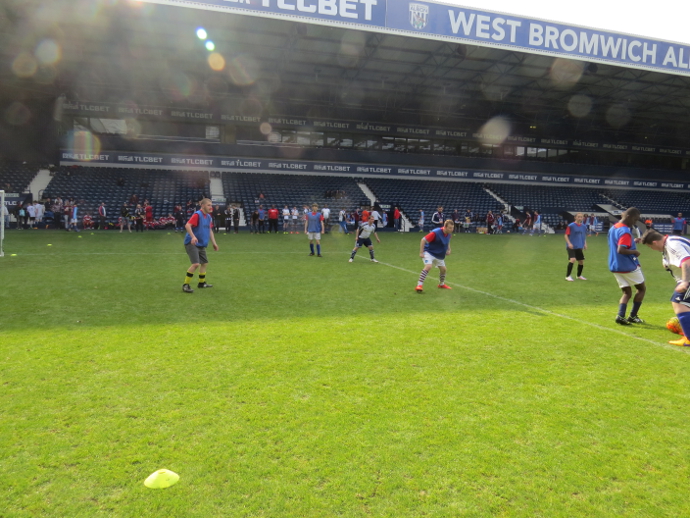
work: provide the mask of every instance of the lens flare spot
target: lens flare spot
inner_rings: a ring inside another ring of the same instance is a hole
[[[510,134],[511,130],[511,124],[505,117],[498,116],[491,119],[484,124],[480,130],[481,135],[480,139],[483,145],[499,145],[503,143]]]
[[[193,78],[182,72],[174,72],[169,78],[166,87],[170,90],[171,94],[174,99],[187,99],[194,93],[196,84]]]
[[[272,128],[271,124],[267,122],[263,122],[259,127],[260,131],[263,135],[270,135],[272,132]]]
[[[37,60],[43,65],[53,65],[60,61],[62,56],[60,47],[53,39],[45,39],[38,44],[35,50],[34,54]]]
[[[228,64],[228,72],[233,83],[238,86],[245,86],[253,84],[257,80],[259,73],[259,66],[255,60],[251,56],[245,55],[239,55],[231,60]]]
[[[562,58],[556,58],[551,67],[549,74],[552,84],[556,87],[563,89],[567,89],[572,87],[579,82],[584,70],[584,63]]]
[[[89,131],[73,131],[68,138],[68,147],[73,153],[81,155],[84,160],[92,160],[92,156],[100,154],[101,148],[101,144],[99,139]]]
[[[590,113],[592,106],[592,102],[591,98],[585,95],[579,94],[571,97],[568,103],[568,110],[573,117],[581,118],[586,116]]]
[[[33,76],[36,72],[38,68],[38,64],[34,56],[27,52],[21,52],[15,59],[12,64],[12,69],[16,76],[23,78],[28,78]]]
[[[205,48],[209,51],[213,52],[215,50],[215,46],[214,42],[209,40],[210,41],[206,41],[205,46]]]
[[[631,117],[631,112],[625,105],[621,104],[614,104],[610,106],[606,113],[606,119],[609,124],[614,128],[619,129],[624,126],[630,121]]]
[[[197,29],[196,33],[197,37],[201,40],[206,40],[208,36],[207,31],[203,28],[201,27]]]
[[[224,57],[219,53],[214,52],[208,56],[208,62],[211,69],[215,71],[222,71],[225,67],[226,63]]]
[[[29,109],[23,104],[19,102],[13,102],[5,111],[5,121],[12,125],[19,126],[26,124],[31,118],[31,113]]]

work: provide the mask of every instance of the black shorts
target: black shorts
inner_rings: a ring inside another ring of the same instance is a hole
[[[573,258],[579,261],[585,260],[583,249],[575,249],[567,248],[568,255],[569,259],[573,259]]]
[[[690,288],[684,292],[678,292],[674,291],[672,296],[670,300],[673,302],[677,303],[690,308]]]
[[[358,238],[356,245],[357,248],[364,246],[368,247],[373,246],[370,238]]]

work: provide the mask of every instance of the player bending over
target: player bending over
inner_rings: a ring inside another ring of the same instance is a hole
[[[445,284],[445,279],[447,270],[444,259],[446,255],[450,255],[451,251],[450,241],[455,223],[449,219],[444,222],[443,227],[437,228],[421,239],[420,246],[420,256],[423,260],[425,266],[422,270],[415,290],[420,294],[423,290],[423,284],[430,270],[435,266],[439,268],[440,274],[438,288],[445,289],[451,289],[451,287]]]
[[[377,263],[379,262],[375,259],[372,242],[369,236],[373,233],[378,243],[380,243],[380,240],[376,232],[376,222],[372,220],[364,223],[357,229],[355,247],[352,252],[349,262],[352,263],[356,254],[361,246],[366,246],[369,250],[370,257],[372,262]]]
[[[653,229],[648,229],[642,237],[641,242],[653,250],[662,252],[662,263],[665,269],[671,273],[676,281],[676,285],[671,298],[672,306],[685,336],[677,340],[669,341],[671,345],[690,347],[688,338],[690,331],[690,240],[680,236],[664,236]]]

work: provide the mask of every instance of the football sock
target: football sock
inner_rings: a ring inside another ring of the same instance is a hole
[[[317,254],[320,255],[321,255],[321,249],[320,244],[317,244]]]
[[[193,277],[193,272],[191,273],[189,271],[185,273],[187,274],[186,275],[185,279],[184,284],[190,284],[191,281]]]
[[[686,337],[690,336],[690,335],[686,334],[690,332],[690,312],[685,312],[677,314],[683,333]]]
[[[439,279],[439,283],[440,285],[444,285],[445,283],[445,274],[441,275],[440,275]]]
[[[633,302],[633,305],[630,316],[632,317],[637,316],[639,310],[641,306],[642,302]]]
[[[424,282],[429,272],[428,271],[423,269],[421,273],[418,281],[418,285],[423,285]]]
[[[572,272],[573,267],[573,263],[569,262],[568,264],[567,271],[567,277],[570,277]]]
[[[201,274],[201,272],[198,277],[198,282],[199,284],[203,284],[205,283],[206,275],[205,273]]]
[[[314,245],[310,243],[310,249],[312,254],[314,254]]]
[[[357,249],[354,249],[351,254],[351,259],[355,259],[354,258],[357,252]]]
[[[370,255],[370,258],[373,259],[374,259],[374,251],[373,249],[369,251]]]
[[[627,303],[620,303],[619,306],[618,316],[622,317],[620,318],[625,318],[625,316],[627,309]]]
[[[577,272],[577,276],[580,277],[582,273],[584,265],[578,265]]]

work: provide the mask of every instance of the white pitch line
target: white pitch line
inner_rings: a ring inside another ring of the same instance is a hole
[[[667,344],[628,334],[620,330],[585,321],[536,306],[525,303],[466,286],[456,283],[446,282],[446,283],[474,293],[483,295],[514,304],[550,315],[569,320],[601,330],[610,332],[667,349],[688,354],[690,354],[690,348],[674,346]],[[418,276],[420,273],[391,264],[379,261],[380,264]]]

